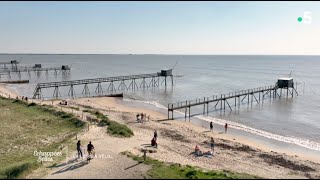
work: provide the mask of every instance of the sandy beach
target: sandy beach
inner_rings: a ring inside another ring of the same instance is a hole
[[[118,153],[125,151],[129,151],[140,156],[142,155],[141,148],[145,148],[149,145],[152,138],[154,129],[158,131],[158,148],[155,149],[157,153],[148,153],[147,156],[166,162],[187,165],[197,166],[205,169],[226,170],[230,170],[238,172],[251,174],[266,178],[320,178],[320,162],[319,157],[311,157],[301,154],[294,154],[289,151],[280,150],[273,150],[261,144],[251,142],[244,138],[230,135],[222,132],[211,132],[206,129],[199,127],[187,122],[171,120],[167,120],[166,115],[160,113],[152,110],[128,107],[121,104],[121,98],[101,97],[103,98],[84,98],[68,100],[69,104],[68,106],[79,107],[79,111],[73,110],[69,108],[61,108],[58,103],[60,101],[42,101],[41,104],[55,105],[65,111],[76,113],[79,117],[83,115],[82,111],[85,106],[89,106],[100,111],[107,115],[112,120],[125,124],[132,129],[135,135],[130,138],[118,138],[107,135],[105,127],[99,127],[94,125],[90,126],[90,130],[78,136],[83,142],[92,141],[95,146],[96,153],[101,154],[109,155],[110,158],[98,158],[93,160],[90,164],[71,170],[63,170],[64,166],[54,168],[41,176],[41,178],[118,178],[142,178],[141,174],[151,167],[140,165],[130,169],[125,168],[135,164],[131,159],[125,158]],[[209,141],[211,136],[215,139],[216,146],[213,158],[201,157],[196,157],[192,154],[197,143],[202,151],[206,151],[210,149],[209,145],[204,143],[204,141]],[[150,116],[150,120],[144,123],[138,123],[136,120],[136,114],[143,112]],[[0,85],[0,94],[6,94],[16,98],[17,95],[6,88],[5,85]],[[79,162],[70,162],[72,158],[71,156],[63,162],[67,165],[79,164]],[[36,173],[32,173],[29,178],[37,177]],[[33,102],[40,103],[40,101],[33,100]]]

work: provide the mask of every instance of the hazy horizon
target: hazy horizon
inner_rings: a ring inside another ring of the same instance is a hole
[[[131,53],[114,53],[116,54],[110,53],[0,53],[0,55],[169,55],[176,56],[174,55],[189,56],[320,56],[320,54],[157,54],[141,53],[137,54]]]
[[[149,54],[182,55],[320,55],[320,50],[318,46],[320,26],[320,2],[301,2],[254,1],[226,2],[222,1],[208,2],[120,2],[0,2],[0,50],[6,54]],[[305,18],[311,16],[312,20],[309,25],[303,21],[299,22],[298,17]],[[310,12],[309,16],[304,14]]]

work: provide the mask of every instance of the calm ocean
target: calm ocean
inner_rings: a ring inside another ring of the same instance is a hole
[[[19,93],[32,98],[35,87],[38,82],[69,80],[140,74],[159,72],[162,68],[171,68],[178,62],[174,70],[174,74],[184,76],[174,78],[173,88],[169,77],[167,89],[162,85],[158,88],[151,88],[125,92],[126,102],[139,106],[150,107],[160,112],[166,113],[167,104],[179,101],[191,100],[216,95],[263,86],[274,85],[277,79],[292,72],[292,76],[297,83],[299,96],[285,98],[287,92],[283,92],[283,98],[275,100],[265,99],[263,104],[254,103],[249,105],[245,102],[239,110],[214,111],[214,104],[210,104],[210,116],[202,115],[202,106],[191,109],[192,114],[196,114],[192,119],[197,125],[207,127],[209,121],[213,121],[219,129],[227,120],[233,128],[240,133],[251,134],[274,142],[270,144],[282,143],[320,152],[320,120],[319,116],[320,104],[319,90],[320,86],[320,56],[276,56],[214,55],[120,55],[0,55],[0,62],[9,61],[14,59],[21,60],[21,65],[32,65],[39,63],[44,67],[59,66],[67,64],[72,66],[71,75],[59,75],[55,77],[52,71],[47,77],[44,71],[38,79],[36,73],[31,74],[30,84],[18,85],[9,85]],[[52,97],[53,89],[43,91],[45,97]],[[184,113],[175,112],[175,117],[184,121]],[[83,85],[75,88],[77,94],[82,94]],[[61,88],[61,95],[65,96],[68,92],[68,88]],[[95,91],[95,86],[89,86],[91,94]],[[21,79],[27,79],[28,75],[24,72]],[[107,90],[109,84],[105,83],[102,89]],[[18,75],[12,74],[12,79],[17,79]],[[234,101],[229,101],[230,105],[234,105]],[[2,75],[2,79],[7,78]]]

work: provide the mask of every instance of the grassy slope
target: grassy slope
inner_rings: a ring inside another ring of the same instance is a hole
[[[5,178],[20,178],[25,176],[27,172],[38,167],[41,164],[37,162],[37,158],[33,154],[34,150],[41,151],[53,151],[60,152],[59,146],[67,141],[83,128],[84,123],[73,117],[73,115],[61,112],[58,112],[48,107],[35,105],[31,106],[23,102],[9,99],[0,98],[0,157],[0,179]]]
[[[130,128],[123,124],[121,124],[115,121],[109,120],[109,118],[101,113],[102,112],[91,110],[85,110],[82,112],[87,112],[91,113],[91,114],[96,116],[100,121],[98,125],[101,126],[108,126],[107,129],[107,133],[108,133],[114,136],[119,137],[132,137],[134,134],[132,130]]]
[[[144,164],[152,165],[152,168],[147,172],[146,177],[147,178],[158,179],[257,179],[261,177],[259,177],[247,174],[242,173],[238,173],[227,171],[215,171],[217,170],[206,171],[200,168],[189,166],[182,166],[178,164],[167,164],[163,162],[149,158],[148,156],[145,161],[143,161],[143,157],[140,157],[136,156],[129,152],[124,152],[120,154],[126,155],[141,163],[146,163]]]

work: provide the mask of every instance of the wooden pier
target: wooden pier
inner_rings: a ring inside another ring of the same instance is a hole
[[[174,103],[168,103],[168,119],[170,119],[170,111],[171,113],[171,117],[172,121],[174,118],[173,116],[174,110],[183,109],[185,110],[185,119],[187,119],[187,113],[190,121],[190,116],[191,107],[203,105],[203,114],[207,113],[208,116],[209,110],[209,103],[215,103],[214,108],[220,105],[220,110],[226,109],[226,103],[232,112],[231,106],[228,101],[234,99],[234,106],[240,107],[241,102],[243,102],[246,98],[249,105],[250,101],[251,96],[251,105],[255,100],[259,104],[267,95],[271,98],[277,98],[277,97],[281,98],[282,93],[282,89],[287,89],[287,98],[290,91],[291,96],[294,97],[294,91],[298,95],[297,90],[293,87],[293,83],[291,88],[289,87],[279,87],[277,83],[274,85],[267,86],[251,89],[233,92],[226,94],[222,94],[218,96],[205,97],[198,99]],[[281,91],[278,93],[279,89]]]
[[[56,67],[42,68],[30,67],[24,66],[26,67],[18,67],[14,69],[0,69],[0,73],[2,74],[6,73],[9,77],[10,79],[11,77],[11,73],[17,73],[19,78],[21,78],[21,73],[23,72],[27,72],[29,77],[31,76],[31,72],[36,72],[38,75],[39,77],[40,73],[40,72],[44,72],[48,73],[50,71],[54,71],[54,75],[58,75],[58,73],[61,73],[65,75],[70,73],[71,69],[67,66]],[[68,68],[65,68],[66,67]]]
[[[172,83],[173,86],[173,80],[172,69],[168,70],[162,70],[161,72],[148,74],[131,75],[127,76],[122,76],[102,78],[86,79],[80,80],[64,81],[58,82],[38,83],[35,89],[33,96],[34,100],[36,98],[40,99],[43,98],[41,90],[47,88],[54,88],[53,97],[57,99],[62,96],[59,91],[59,87],[68,86],[70,87],[68,95],[72,98],[76,97],[75,96],[74,86],[79,85],[84,85],[83,89],[82,94],[86,96],[90,94],[89,87],[88,89],[88,84],[97,84],[95,92],[100,95],[103,94],[103,89],[101,85],[103,83],[109,83],[107,91],[112,91],[112,92],[116,91],[116,86],[115,88],[114,82],[121,82],[118,88],[129,90],[130,89],[138,89],[139,87],[136,82],[137,79],[142,79],[140,86],[140,88],[159,87],[160,83],[160,77],[164,77],[164,78],[161,84],[165,83],[165,86],[167,86],[167,77],[171,77]],[[128,87],[126,84],[125,81],[131,81]],[[146,79],[152,79],[148,84]]]
[[[17,69],[17,65],[20,63],[16,60],[13,60],[9,62],[0,62],[0,65],[3,65],[3,69],[7,70],[10,69],[6,66],[10,65],[9,66],[11,65],[11,68],[12,70]]]

